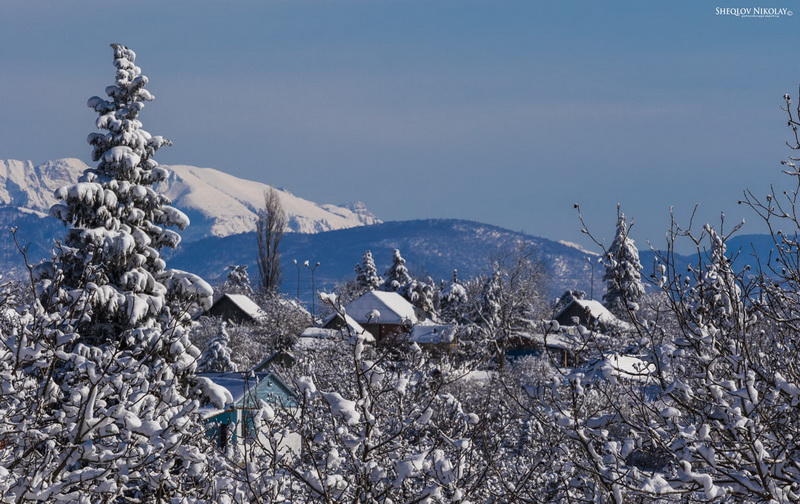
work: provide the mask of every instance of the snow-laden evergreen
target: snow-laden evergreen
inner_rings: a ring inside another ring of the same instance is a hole
[[[441,290],[440,297],[441,311],[442,317],[446,320],[457,320],[460,313],[464,312],[464,307],[469,299],[467,291],[464,285],[459,281],[458,274],[458,269],[453,269],[452,276],[450,283]]]
[[[483,285],[479,304],[477,321],[489,327],[497,327],[501,325],[502,313],[502,273],[496,264],[495,269],[489,277],[487,277]]]
[[[51,211],[69,227],[64,243],[57,247],[54,259],[33,269],[38,299],[6,337],[0,355],[0,372],[4,377],[3,411],[2,494],[13,501],[32,500],[83,502],[168,501],[173,495],[188,498],[198,493],[206,456],[200,449],[206,439],[194,413],[199,405],[194,385],[195,361],[201,352],[190,343],[186,330],[194,307],[209,307],[213,293],[209,285],[194,274],[168,269],[158,249],[177,246],[181,237],[167,226],[185,228],[189,219],[150,187],[168,175],[151,156],[169,141],[144,130],[138,116],[151,95],[145,88],[148,79],[135,64],[135,52],[114,43],[115,83],[105,89],[108,98],[92,97],[87,104],[98,113],[97,127],[104,132],[88,135],[97,167],[86,172],[79,182],[55,191],[61,201]]]
[[[226,279],[223,285],[223,291],[226,293],[236,294],[253,295],[254,293],[248,271],[248,265],[231,265],[226,268],[228,272]]]
[[[400,293],[406,297],[425,318],[436,318],[437,314],[436,305],[436,300],[438,296],[437,286],[431,277],[427,277],[425,281],[413,279],[407,283]]]
[[[639,259],[639,253],[634,241],[629,235],[630,227],[626,222],[624,214],[619,212],[615,237],[606,255],[606,267],[604,277],[606,284],[606,292],[603,298],[604,303],[614,314],[627,318],[628,314],[639,309],[641,299],[644,295],[645,291],[641,278],[642,266]]]
[[[198,361],[198,372],[228,372],[236,370],[236,366],[231,358],[230,339],[227,331],[226,322],[223,321],[220,325],[217,335],[209,341]]]
[[[412,278],[406,266],[406,260],[403,258],[399,249],[394,249],[393,253],[392,264],[385,273],[385,279],[383,285],[384,290],[402,293],[408,286],[412,282]]]
[[[702,327],[713,325],[717,328],[726,327],[740,327],[744,324],[745,308],[741,298],[741,289],[737,282],[736,276],[732,270],[730,261],[726,254],[727,248],[724,237],[720,236],[712,226],[706,225],[704,229],[708,236],[710,243],[710,255],[708,263],[696,285],[692,289],[692,305],[695,322]]]
[[[380,277],[371,251],[367,250],[363,254],[361,263],[355,266],[357,288],[363,292],[376,289],[381,285],[383,281]]]
[[[51,214],[70,227],[63,246],[59,248],[55,261],[43,265],[37,271],[42,279],[40,290],[49,304],[83,303],[83,316],[78,325],[82,340],[89,339],[96,343],[118,340],[125,346],[147,345],[177,321],[183,325],[188,319],[186,301],[195,301],[207,308],[213,294],[208,284],[198,277],[184,272],[168,269],[158,250],[164,247],[176,248],[181,236],[169,226],[184,229],[190,223],[186,215],[170,205],[169,199],[153,190],[152,185],[165,179],[169,173],[152,158],[158,149],[170,143],[166,138],[147,133],[138,117],[146,102],[155,98],[145,87],[149,80],[134,63],[136,54],[124,46],[113,44],[116,82],[105,89],[109,99],[93,96],[87,103],[99,115],[95,125],[104,132],[92,132],[88,138],[96,168],[87,170],[77,184],[59,188],[55,194],[61,202],[52,207]]]

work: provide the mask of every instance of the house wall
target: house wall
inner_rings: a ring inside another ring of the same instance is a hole
[[[558,321],[560,325],[569,326],[575,325],[571,318],[577,317],[582,325],[586,326],[589,322],[586,315],[586,312],[580,305],[573,303],[562,312],[556,320]]]
[[[362,324],[362,326],[376,338],[376,343],[381,344],[390,344],[398,338],[404,336],[408,333],[407,329],[403,325],[387,324]]]

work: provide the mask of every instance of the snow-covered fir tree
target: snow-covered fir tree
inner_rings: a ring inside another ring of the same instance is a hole
[[[97,167],[86,171],[77,184],[60,188],[54,193],[61,202],[52,207],[51,214],[64,222],[70,228],[55,260],[36,269],[42,279],[39,286],[46,302],[58,304],[80,302],[84,305],[84,316],[77,322],[82,341],[101,343],[118,340],[124,347],[150,344],[150,337],[167,329],[165,324],[186,323],[188,318],[186,301],[209,302],[212,292],[207,283],[194,275],[168,269],[159,252],[162,247],[175,248],[180,242],[180,235],[169,227],[185,228],[190,222],[184,213],[169,205],[169,198],[153,190],[152,185],[164,180],[168,174],[152,157],[157,150],[170,142],[143,129],[138,117],[146,102],[155,99],[145,87],[149,80],[134,63],[135,53],[124,46],[113,44],[116,83],[106,88],[107,99],[95,96],[89,99],[88,106],[98,113],[97,127],[106,132],[90,134],[88,138]]]
[[[356,278],[356,283],[359,290],[363,292],[376,289],[381,285],[383,280],[380,278],[371,250],[366,250],[363,255],[361,263],[355,266]]]
[[[97,127],[104,132],[88,135],[97,167],[87,170],[78,183],[56,190],[58,202],[50,212],[69,227],[66,238],[53,259],[33,269],[39,299],[15,329],[0,355],[0,368],[10,372],[4,376],[35,403],[31,405],[3,393],[1,430],[18,430],[12,438],[4,436],[2,492],[9,499],[86,502],[163,501],[200,495],[206,455],[199,448],[204,442],[203,429],[196,419],[198,393],[212,384],[197,381],[194,372],[199,350],[189,342],[187,331],[193,306],[209,307],[213,293],[209,285],[194,274],[168,269],[158,249],[178,246],[180,235],[166,226],[186,228],[189,219],[151,187],[169,174],[151,156],[169,141],[144,130],[138,114],[153,97],[144,87],[149,81],[135,64],[135,53],[123,45],[113,44],[115,83],[105,89],[108,98],[92,97],[87,104],[98,113]]]
[[[226,279],[223,285],[223,291],[226,293],[236,294],[253,295],[254,293],[249,275],[247,270],[248,266],[246,265],[231,265],[226,268],[228,272]]]
[[[393,253],[392,264],[385,273],[385,279],[382,287],[384,290],[402,293],[413,280],[406,266],[406,260],[403,258],[399,249],[394,249]]]
[[[624,214],[619,212],[615,237],[607,253],[606,258],[604,280],[606,284],[606,292],[603,298],[604,303],[614,314],[627,318],[630,312],[638,311],[641,298],[646,294],[641,278],[642,266],[639,259],[639,253],[634,241],[629,235],[630,227],[626,222]]]
[[[483,286],[478,310],[479,312],[476,321],[488,327],[497,327],[501,325],[502,311],[502,273],[496,265],[493,273],[486,279]]]
[[[405,296],[426,318],[436,318],[436,299],[438,295],[436,284],[430,276],[424,281],[416,280],[412,279],[406,286],[401,294]]]
[[[736,276],[731,267],[731,260],[726,256],[727,248],[724,237],[720,236],[712,226],[706,225],[704,229],[709,239],[711,245],[709,262],[691,293],[693,300],[692,305],[696,323],[702,327],[712,324],[718,329],[724,327],[728,328],[736,326],[740,327],[744,324],[745,308],[741,296],[741,289],[737,282]]]
[[[226,322],[220,322],[219,330],[216,336],[209,341],[198,361],[198,372],[228,372],[236,370],[236,366],[231,358],[230,339],[227,331]]]
[[[464,308],[468,301],[468,295],[467,290],[463,284],[459,281],[458,274],[458,269],[453,269],[452,276],[450,283],[442,289],[440,296],[441,311],[442,317],[446,320],[457,320],[463,314]]]

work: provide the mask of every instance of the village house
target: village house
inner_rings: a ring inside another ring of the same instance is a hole
[[[252,439],[262,434],[255,431],[253,416],[260,410],[262,401],[276,408],[283,407],[289,408],[296,407],[296,398],[294,393],[276,374],[269,372],[227,372],[225,373],[198,373],[198,377],[208,379],[216,386],[226,391],[224,405],[208,406],[201,409],[200,413],[207,427],[207,435],[216,441],[217,445],[222,447]]]
[[[248,296],[240,294],[222,294],[204,314],[211,317],[217,317],[230,323],[236,324],[251,323],[256,323],[266,315],[262,309],[251,299]]]
[[[301,337],[312,337],[317,338],[326,337],[341,337],[345,335],[354,337],[358,335],[363,335],[366,343],[375,343],[375,338],[373,334],[368,331],[357,321],[349,314],[342,315],[338,313],[334,313],[326,317],[322,322],[321,327],[308,327],[301,335]]]
[[[613,328],[619,328],[628,325],[621,321],[601,303],[595,300],[577,299],[573,299],[555,316],[555,320],[562,326],[572,326],[581,325],[587,328],[596,328],[601,330],[605,330]]]
[[[417,344],[422,348],[428,350],[449,352],[456,349],[458,343],[456,335],[456,326],[449,324],[421,323],[413,326],[409,334],[409,341]]]
[[[346,305],[345,310],[348,315],[370,333],[374,336],[378,344],[390,341],[409,333],[418,321],[414,306],[398,293],[373,290],[366,293]]]

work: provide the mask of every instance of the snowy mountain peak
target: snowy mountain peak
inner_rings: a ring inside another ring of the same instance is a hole
[[[157,188],[173,200],[174,205],[186,212],[192,220],[192,225],[183,233],[184,239],[190,241],[209,236],[222,237],[255,230],[258,209],[263,205],[263,195],[270,185],[239,178],[212,168],[202,168],[186,165],[167,166],[173,173]],[[54,202],[53,191],[59,187],[75,182],[87,166],[83,161],[73,158],[64,158],[35,165],[30,161],[0,160],[0,204],[38,213],[46,213]],[[381,223],[361,202],[348,206],[318,204],[296,196],[288,191],[277,189],[288,218],[288,231],[311,233]]]

